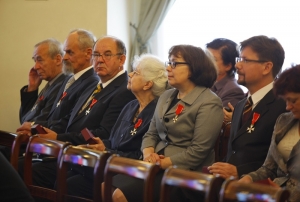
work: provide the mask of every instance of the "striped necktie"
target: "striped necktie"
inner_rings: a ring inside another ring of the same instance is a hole
[[[101,91],[102,89],[102,84],[98,83],[98,86],[97,84],[96,88],[88,99],[82,107],[80,111],[79,110],[79,114],[86,109],[86,107],[90,104],[91,100],[95,97],[95,95]]]
[[[244,125],[247,120],[248,120],[250,115],[252,111],[252,107],[253,103],[251,96],[247,99],[247,103],[246,101],[243,112],[242,121],[242,125]]]

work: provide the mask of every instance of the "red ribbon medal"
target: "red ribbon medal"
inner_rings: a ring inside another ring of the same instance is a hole
[[[45,96],[41,95],[38,100],[40,101],[44,100],[44,97]]]
[[[63,93],[61,97],[56,106],[57,108],[59,106],[62,100],[66,97],[67,93],[66,91],[64,92]]]
[[[182,112],[184,108],[184,106],[180,104],[177,105],[176,113],[175,111],[176,115],[173,119],[174,124],[178,119],[178,117]]]
[[[93,99],[88,109],[86,110],[85,115],[89,114],[92,107],[96,104],[97,100],[98,99]]]
[[[254,124],[256,123],[260,116],[260,114],[259,114],[255,112],[254,111],[253,116],[250,127],[247,128],[248,133],[252,133],[250,132],[254,131],[255,127],[254,129]]]
[[[130,131],[132,132],[130,132],[132,136],[136,134],[137,130],[140,126],[142,123],[142,119],[138,119],[138,120],[134,126],[134,129]]]

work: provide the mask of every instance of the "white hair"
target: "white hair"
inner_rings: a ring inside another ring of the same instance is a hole
[[[133,67],[134,71],[138,66],[140,73],[145,81],[152,81],[153,85],[151,89],[154,96],[160,96],[168,87],[166,70],[164,64],[161,59],[160,60],[157,56],[150,54],[143,54],[140,56],[135,56],[134,59],[133,63]]]

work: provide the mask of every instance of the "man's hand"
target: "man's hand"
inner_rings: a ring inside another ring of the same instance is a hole
[[[26,133],[26,134],[31,132],[31,126],[32,126],[31,122],[25,122],[18,128],[17,128],[16,132],[19,133],[19,132]]]
[[[93,144],[79,145],[79,147],[92,149],[95,150],[101,151],[105,151],[105,146],[101,139],[98,137],[93,137],[93,138],[97,143],[98,144]]]
[[[37,90],[40,85],[42,81],[42,80],[39,76],[37,71],[36,71],[33,66],[30,70],[29,75],[29,81],[27,91],[28,92]]]
[[[224,107],[223,109],[224,117],[224,121],[229,122],[231,122],[232,118],[232,113],[233,115],[234,108],[229,101],[228,106],[231,111],[232,112],[228,112]]]
[[[57,138],[57,133],[47,128],[43,127],[47,133],[45,134],[36,134],[40,137],[43,138],[56,140]]]
[[[213,175],[217,175],[218,174],[222,177],[226,179],[232,176],[236,178],[238,178],[238,174],[237,169],[235,166],[228,163],[218,162],[217,162],[210,166],[208,168],[209,172],[213,174]]]

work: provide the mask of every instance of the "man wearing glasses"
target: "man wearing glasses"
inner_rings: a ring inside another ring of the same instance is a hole
[[[274,126],[277,118],[280,114],[286,111],[284,101],[275,97],[272,90],[273,86],[273,82],[277,75],[281,70],[285,57],[283,48],[277,40],[273,38],[269,38],[265,36],[254,36],[240,43],[240,57],[236,57],[236,65],[238,77],[238,84],[243,85],[249,89],[248,97],[240,101],[236,106],[233,113],[228,149],[226,159],[226,163],[222,162],[217,162],[208,168],[211,173],[220,175],[225,178],[232,176],[238,178],[242,175],[256,170],[262,166],[268,151]]]
[[[87,144],[81,133],[80,133],[82,129],[87,128],[91,131],[93,135],[102,139],[108,139],[111,130],[124,106],[131,100],[135,99],[134,95],[127,88],[128,75],[123,68],[126,58],[126,49],[124,43],[119,39],[110,36],[106,36],[97,40],[94,46],[92,56],[94,70],[100,78],[100,82],[92,88],[86,90],[79,99],[73,109],[65,131],[64,133],[57,133],[46,128],[47,134],[39,134],[39,136],[45,138],[71,142],[74,145]],[[53,189],[56,178],[56,162],[41,162],[33,165],[33,184]]]

